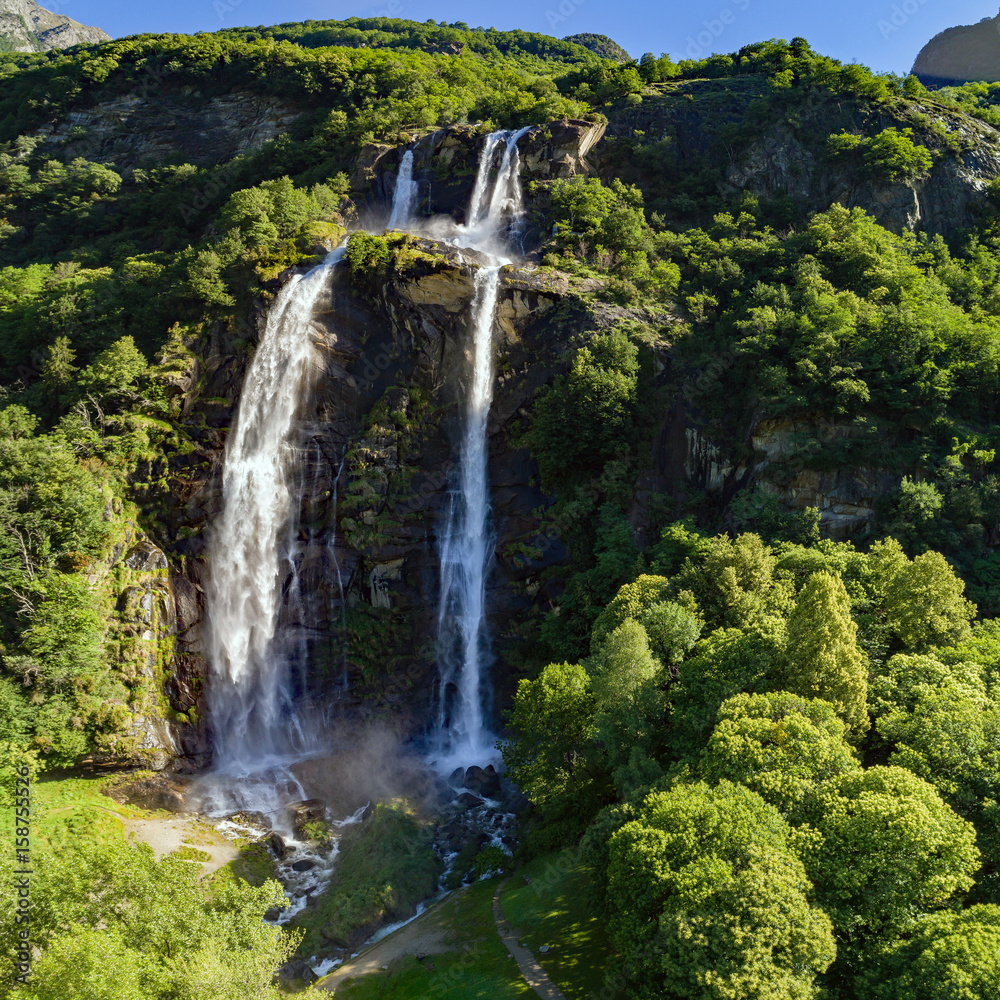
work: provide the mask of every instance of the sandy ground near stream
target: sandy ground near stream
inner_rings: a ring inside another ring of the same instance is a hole
[[[195,820],[181,816],[173,816],[168,818],[124,819],[125,829],[127,836],[146,843],[153,848],[157,859],[186,847],[192,847],[211,856],[211,861],[201,862],[203,877],[216,871],[238,856],[239,849],[235,843],[229,842],[220,837],[214,842],[208,842],[204,830],[199,828]]]

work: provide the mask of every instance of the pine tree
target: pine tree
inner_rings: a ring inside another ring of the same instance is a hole
[[[857,643],[857,626],[851,616],[850,600],[841,578],[826,572],[812,574],[804,586],[788,619],[784,688],[803,697],[823,699],[831,703],[852,730],[862,734],[869,726],[866,710],[867,673],[863,654]]]

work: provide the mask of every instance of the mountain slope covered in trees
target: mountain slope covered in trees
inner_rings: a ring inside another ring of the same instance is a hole
[[[435,239],[380,232],[404,149],[413,152],[422,215],[462,217],[486,134],[523,126],[524,258],[505,271],[499,290],[496,397],[490,431],[498,552],[488,588],[507,769],[530,799],[519,856],[579,845],[615,955],[605,972],[628,996],[874,999],[997,995],[1000,738],[995,617],[1000,611],[1000,179],[1000,116],[988,83],[937,89],[819,56],[804,40],[770,41],[699,61],[610,61],[572,39],[374,18],[123,39],[85,50],[0,55],[0,736],[5,760],[34,774],[81,764],[201,768],[211,756],[202,632],[207,529],[220,506],[218,465],[267,306],[282,285],[353,233],[317,337],[328,360],[314,406],[317,495],[303,498],[318,550],[336,544],[347,579],[311,650],[309,683],[322,692],[347,672],[354,711],[426,726],[434,655],[427,545],[439,522],[454,403],[444,365],[460,353],[473,270]],[[261,996],[298,939],[259,922],[278,890],[223,880],[208,891],[141,853],[83,851],[71,827],[38,843],[44,907],[35,980],[11,995],[39,1000],[65,992],[69,969],[97,996],[111,974],[140,996]],[[164,924],[136,911],[127,884],[171,910]],[[73,842],[70,886],[53,875],[60,835]],[[184,959],[152,924],[194,938]],[[334,429],[350,446],[326,455]]]

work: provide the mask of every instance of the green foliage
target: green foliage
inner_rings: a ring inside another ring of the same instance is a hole
[[[567,664],[550,664],[533,680],[523,680],[519,683],[509,723],[514,738],[502,746],[504,763],[512,779],[543,811],[554,813],[579,810],[585,817],[589,815],[587,798],[594,779],[589,744],[595,732],[593,719],[595,704],[590,688],[590,679],[584,667]]]
[[[306,934],[302,944],[303,954],[313,954],[326,941],[342,946],[362,941],[367,935],[365,931],[387,918],[396,919],[412,916],[417,903],[433,894],[441,864],[433,849],[433,831],[404,801],[377,803],[372,814],[357,831],[351,830],[343,837],[337,867],[337,876],[310,911],[292,923],[304,927]]]
[[[938,552],[927,552],[907,564],[893,578],[886,597],[885,611],[889,627],[905,648],[916,651],[960,642],[969,635],[969,623],[976,613],[976,607],[964,597],[965,585],[955,574],[945,558]]]
[[[801,836],[799,849],[819,901],[839,934],[850,940],[888,939],[903,930],[919,912],[939,908],[971,886],[980,861],[973,828],[946,805],[931,785],[901,767],[873,767],[863,771],[849,771],[830,779],[804,801],[795,818],[817,831],[819,837]]]
[[[878,721],[878,733],[893,749],[888,763],[905,768],[933,785],[948,804],[975,826],[978,845],[985,857],[985,871],[977,879],[976,895],[994,901],[999,897],[996,859],[1000,857],[1000,706],[993,699],[954,682],[939,684],[920,684],[916,686],[912,706],[894,710]]]
[[[634,439],[639,383],[639,351],[622,330],[617,329],[608,334],[595,337],[589,345],[578,350],[569,373],[556,378],[552,385],[541,390],[536,398],[530,434],[530,443],[546,485],[557,490],[598,473],[609,460],[628,450]],[[574,427],[574,433],[567,436],[566,427]]]
[[[867,665],[856,641],[857,627],[851,616],[850,600],[842,580],[828,573],[817,573],[810,577],[798,597],[787,621],[787,665],[780,682],[787,690],[805,697],[822,699],[832,704],[854,734],[862,734],[870,727],[866,710],[867,686]]]
[[[244,883],[220,884],[209,894],[197,881],[199,867],[169,856],[157,862],[150,847],[125,843],[84,844],[55,856],[35,839],[32,852],[32,944],[41,949],[28,985],[12,985],[18,930],[13,909],[5,910],[0,928],[4,957],[1,979],[10,996],[25,1000],[54,1000],[58,997],[146,998],[201,997],[231,1000],[278,997],[272,979],[274,970],[295,947],[295,937],[261,919],[268,909],[288,905],[280,886],[273,881],[255,890]],[[4,880],[10,883],[13,864],[4,857]]]
[[[608,635],[590,664],[590,670],[596,710],[595,719],[598,737],[603,744],[617,785],[621,790],[648,787],[660,772],[653,757],[660,741],[665,705],[660,686],[663,673],[662,664],[653,656],[645,629],[636,621],[628,619]]]
[[[352,234],[348,243],[346,258],[351,271],[352,275],[357,276],[380,269],[388,263],[390,256],[389,246],[383,237],[375,236],[360,230]]]
[[[835,953],[829,920],[807,900],[808,884],[802,866],[789,847],[789,829],[775,809],[743,787],[722,781],[714,790],[703,784],[683,785],[647,796],[637,818],[621,827],[610,839],[607,887],[610,938],[637,982],[626,987],[630,996],[641,996],[726,998],[810,997],[815,976],[826,970]]]
[[[805,698],[786,692],[755,695],[739,695],[725,701],[719,709],[715,728],[698,762],[697,769],[709,781],[725,780],[741,784],[755,792],[786,816],[821,783],[840,774],[860,769],[860,763],[845,740],[846,727],[833,706],[822,700]]]
[[[924,1000],[951,1000],[960,996],[964,1000],[988,1000],[1000,991],[1000,907],[978,905],[961,912],[947,912],[928,915],[915,924],[906,936],[889,944],[869,959],[868,968],[863,970],[858,983],[858,994],[872,1000],[908,1000],[918,996]]]
[[[784,662],[784,630],[742,631],[738,629],[719,628],[710,633],[695,646],[692,656],[681,667],[679,680],[671,688],[671,745],[675,754],[682,756],[697,753],[704,747],[717,723],[719,709],[724,702],[740,693],[762,693],[771,686],[769,679],[777,674]]]
[[[906,129],[901,131],[890,126],[874,136],[863,138],[847,133],[830,136],[827,145],[827,154],[834,159],[859,156],[865,174],[875,180],[890,183],[912,179],[927,172],[933,164],[932,153],[924,146],[914,143],[912,130]]]

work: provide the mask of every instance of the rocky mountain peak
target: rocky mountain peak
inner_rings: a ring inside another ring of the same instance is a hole
[[[1000,81],[1000,13],[995,17],[986,17],[977,24],[949,28],[935,36],[918,54],[912,71],[927,85],[942,85],[975,81]]]
[[[66,16],[49,11],[32,0],[0,0],[0,51],[28,52],[64,48],[80,44],[96,44],[110,40],[110,36],[101,29],[83,25]]]

